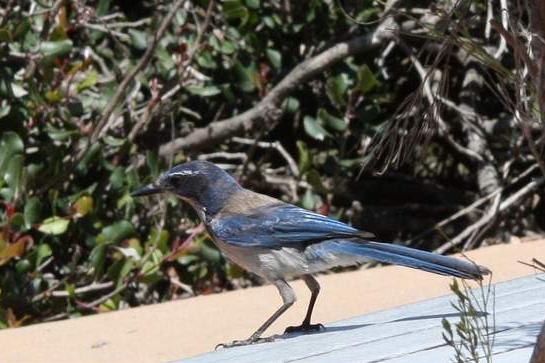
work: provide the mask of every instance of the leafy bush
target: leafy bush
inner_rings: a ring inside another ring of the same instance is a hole
[[[135,188],[157,176],[170,163],[186,159],[182,152],[169,160],[158,155],[158,147],[172,140],[172,135],[185,134],[218,118],[232,116],[252,107],[284,74],[335,35],[353,28],[334,8],[316,0],[308,5],[295,4],[289,11],[279,11],[276,3],[229,1],[207,7],[206,2],[186,3],[175,13],[147,63],[123,91],[119,102],[111,103],[126,77],[138,64],[172,5],[152,2],[127,3],[102,0],[88,6],[78,2],[22,1],[4,9],[0,28],[1,64],[0,156],[2,213],[2,232],[0,240],[0,326],[16,326],[28,320],[32,322],[150,302],[232,287],[226,276],[240,278],[241,270],[226,263],[204,234],[192,212],[171,197],[165,204],[156,200],[143,201],[139,208],[128,194]],[[347,123],[341,114],[350,97],[361,97],[378,83],[367,66],[350,63],[324,78],[327,92],[302,90],[285,101],[287,128],[274,133],[295,132],[285,140],[295,140],[303,156],[299,166],[302,172],[312,168],[309,145],[315,140],[335,144],[335,137],[347,132]],[[250,150],[250,146],[210,146],[209,150]],[[311,207],[316,195],[307,193],[305,204]],[[317,110],[310,105],[320,102],[325,106]]]
[[[484,120],[504,120],[510,111],[488,86],[467,81],[476,63],[464,62],[465,50],[472,40],[484,52],[500,38],[482,36],[486,11],[483,4],[452,6],[447,2],[426,10],[427,2],[407,1],[408,13],[395,13],[372,1],[347,2],[341,9],[335,1],[288,2],[255,0],[140,2],[100,0],[95,2],[25,0],[9,3],[0,12],[0,216],[0,327],[86,314],[260,283],[226,261],[208,239],[194,212],[173,197],[134,201],[129,193],[173,164],[197,157],[218,162],[234,174],[245,186],[330,215],[374,232],[386,240],[403,240],[415,236],[483,196],[493,193],[484,203],[493,216],[483,221],[476,209],[453,222],[442,224],[435,235],[428,235],[424,248],[448,250],[478,246],[485,237],[542,229],[543,199],[535,202],[540,182],[502,209],[501,201],[523,188],[539,171],[538,165],[515,126],[484,128],[486,143],[474,141],[475,131],[457,108],[429,111],[439,103],[459,105],[474,96],[472,126]],[[481,80],[496,66],[492,78],[516,69],[511,53],[504,51],[504,61],[478,63],[476,79]],[[369,160],[388,165],[405,158],[416,148],[421,156],[380,177],[360,167]],[[441,93],[439,69],[450,69],[451,94]],[[481,223],[455,243],[445,246],[445,236],[461,236],[474,221]],[[513,78],[505,78],[505,98],[512,96]],[[441,50],[456,44],[460,53]],[[498,214],[509,208],[510,216]]]

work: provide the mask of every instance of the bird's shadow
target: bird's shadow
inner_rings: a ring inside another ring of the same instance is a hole
[[[362,328],[368,326],[376,325],[393,323],[407,321],[413,321],[433,319],[452,318],[461,317],[461,313],[448,313],[446,314],[438,314],[428,315],[412,316],[388,321],[372,323],[362,324],[341,325],[329,326],[319,330],[315,331],[305,332],[301,332],[285,333],[276,337],[279,339],[289,339],[297,337],[304,335],[310,335],[337,332],[347,331]],[[479,311],[475,313],[477,317],[483,317],[489,315],[489,313]]]

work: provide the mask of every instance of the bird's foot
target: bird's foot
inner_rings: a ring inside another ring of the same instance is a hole
[[[284,333],[286,334],[298,332],[305,332],[316,331],[325,330],[325,329],[324,325],[319,323],[317,324],[304,323],[298,326],[290,326],[286,328]]]
[[[234,347],[241,346],[256,344],[270,342],[274,341],[278,336],[279,335],[274,335],[272,336],[263,338],[259,337],[251,337],[245,340],[235,340],[230,343],[222,343],[218,344],[215,348],[215,350]]]

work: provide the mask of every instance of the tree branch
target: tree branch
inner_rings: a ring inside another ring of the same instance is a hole
[[[241,132],[256,129],[267,121],[269,129],[279,120],[283,113],[279,106],[285,97],[302,84],[348,56],[353,55],[376,48],[387,40],[392,39],[396,26],[391,17],[387,17],[377,28],[373,33],[359,36],[351,40],[339,43],[319,54],[299,64],[286,76],[254,107],[237,116],[214,122],[205,127],[197,129],[185,136],[176,139],[162,146],[159,152],[161,156],[166,157],[182,150],[194,150],[219,143],[224,140]]]

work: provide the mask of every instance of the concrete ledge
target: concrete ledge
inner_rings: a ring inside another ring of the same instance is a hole
[[[0,362],[82,362],[169,362],[213,350],[215,344],[246,338],[280,305],[281,299],[273,285],[198,297],[81,318],[0,331]],[[450,279],[411,269],[393,266],[337,274],[318,276],[322,289],[317,301],[313,318],[314,322],[328,323],[375,311],[387,309],[448,294]],[[467,256],[475,261],[490,268],[493,272],[493,283],[534,274],[532,269],[517,262],[518,260],[529,261],[533,258],[545,259],[545,239],[514,244],[493,246],[470,252]],[[294,281],[292,285],[298,296],[298,302],[267,331],[266,335],[281,333],[286,326],[300,323],[304,315],[310,293],[302,281]]]

